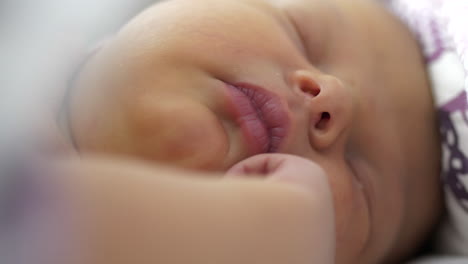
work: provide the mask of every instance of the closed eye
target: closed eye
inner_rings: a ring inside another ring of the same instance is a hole
[[[309,62],[320,69],[326,62],[327,54],[329,47],[328,48],[330,38],[331,30],[330,26],[327,21],[318,16],[313,17],[313,14],[305,13],[301,13],[301,11],[295,10],[284,10],[285,15],[290,25],[295,32],[296,37],[300,43],[300,49]]]
[[[289,23],[293,29],[296,36],[300,43],[300,47],[304,54],[307,54],[307,44],[303,34],[297,22],[291,14],[287,11],[284,12],[287,18]]]

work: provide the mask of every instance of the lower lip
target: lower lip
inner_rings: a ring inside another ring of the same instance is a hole
[[[277,152],[281,146],[283,139],[287,136],[289,125],[289,117],[283,103],[279,97],[262,88],[249,84],[241,84],[231,85],[227,84],[228,95],[231,112],[235,118],[236,123],[238,124],[246,141],[249,152],[252,155],[271,152]]]

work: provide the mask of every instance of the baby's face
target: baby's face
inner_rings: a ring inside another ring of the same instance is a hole
[[[88,62],[71,94],[70,122],[72,134],[79,151],[124,154],[167,163],[182,167],[211,171],[224,171],[236,163],[255,154],[267,152],[289,153],[308,158],[321,165],[328,174],[335,200],[338,263],[361,263],[380,262],[389,255],[397,256],[407,254],[433,223],[439,207],[438,176],[439,153],[430,93],[418,47],[404,27],[371,0],[172,0],[156,5],[138,16],[126,26]]]

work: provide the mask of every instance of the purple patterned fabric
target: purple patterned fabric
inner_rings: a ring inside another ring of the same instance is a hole
[[[468,73],[467,52],[468,54],[468,1],[454,0],[389,0],[384,3],[406,23],[419,40],[428,65],[437,64],[443,55],[452,52],[457,54],[465,69],[465,73]],[[466,87],[464,90],[461,84],[457,94],[450,100],[439,106],[441,129],[443,143],[449,150],[448,164],[444,170],[443,179],[455,196],[459,203],[468,214],[468,207],[462,203],[468,199],[468,194],[465,186],[463,186],[461,178],[464,174],[468,174],[468,159],[461,149],[459,143],[459,138],[468,136],[460,134],[453,122],[452,114],[457,112],[461,113],[465,122],[464,125],[468,127]],[[468,76],[465,81],[468,86]]]
[[[468,256],[468,100],[468,0],[384,0],[384,4],[408,26],[420,42],[422,50],[426,60],[440,122],[440,129],[442,144],[442,173],[441,177],[445,192],[447,213],[447,218],[443,222],[438,233],[437,248],[442,253]]]
[[[464,122],[468,127],[468,117],[467,113],[468,109],[467,97],[466,90],[454,99],[443,106],[439,111],[440,121],[440,126],[441,138],[445,146],[449,150],[448,157],[448,165],[444,168],[443,179],[444,182],[454,195],[461,208],[468,214],[468,207],[466,202],[468,202],[468,191],[462,181],[462,177],[468,177],[468,159],[459,146],[459,137],[461,136],[456,129],[450,115],[453,111],[458,111],[462,114]]]
[[[443,40],[443,35],[441,30],[441,26],[439,25],[438,21],[433,18],[432,18],[430,19],[429,20],[430,30],[431,34],[430,35],[432,38],[432,43],[433,49],[432,53],[428,55],[426,61],[429,63],[433,62],[438,59],[440,58],[440,56],[447,50],[452,48],[450,46],[449,48]]]

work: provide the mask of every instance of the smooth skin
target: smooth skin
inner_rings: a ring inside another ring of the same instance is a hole
[[[417,42],[407,28],[374,0],[171,0],[151,7],[131,21],[88,62],[71,93],[68,119],[71,137],[82,155],[97,153],[138,158],[206,172],[224,172],[251,155],[241,130],[226,108],[224,84],[250,83],[260,86],[281,98],[291,121],[291,130],[278,151],[309,159],[324,169],[330,183],[335,208],[336,263],[392,263],[411,255],[421,245],[436,223],[441,212],[440,155],[436,118],[424,62]]]
[[[19,240],[18,257],[24,264],[34,259],[35,263],[66,264],[85,263],[91,264],[160,263],[182,264],[231,263],[291,263],[295,264],[334,263],[334,215],[332,197],[327,178],[320,167],[306,159],[280,154],[255,157],[242,163],[263,167],[264,162],[272,167],[270,171],[250,175],[248,179],[241,177],[234,170],[229,178],[221,180],[200,175],[129,160],[89,158],[36,163],[31,169],[35,173],[28,183],[28,188],[34,195],[28,195],[26,210],[17,227],[22,235]],[[292,173],[301,178],[307,178],[308,185],[288,181]]]
[[[22,113],[29,115],[27,124],[16,132],[14,148],[1,148],[2,157],[8,157],[9,166],[1,168],[1,176],[5,172],[19,183],[10,188],[17,198],[7,212],[13,212],[14,225],[8,226],[7,235],[1,238],[14,248],[2,259],[7,264],[61,264],[192,263],[256,263],[334,263],[334,215],[331,192],[325,172],[315,163],[295,156],[277,155],[257,156],[242,163],[253,168],[269,165],[272,169],[249,171],[250,179],[245,179],[242,171],[236,172],[234,167],[228,175],[217,173],[206,173],[168,168],[164,164],[111,156],[100,156],[78,153],[68,135],[61,110],[65,96],[67,80],[83,53],[77,42],[66,38],[61,40],[51,58],[50,70],[44,72],[35,83],[43,92],[29,102]],[[308,185],[287,180],[291,173],[308,179]],[[310,222],[318,223],[311,229]]]

